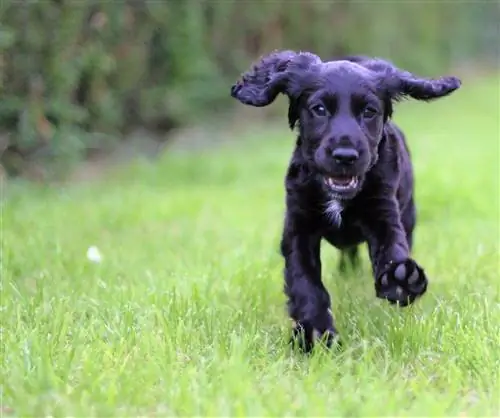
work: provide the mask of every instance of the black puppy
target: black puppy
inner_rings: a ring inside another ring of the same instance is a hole
[[[298,123],[299,133],[286,176],[286,211],[281,249],[285,262],[285,289],[290,317],[294,320],[294,336],[301,336],[302,348],[309,352],[317,338],[322,338],[330,346],[337,334],[331,311],[330,296],[321,279],[320,243],[323,238],[355,262],[358,245],[367,241],[374,279],[376,296],[403,306],[409,305],[426,292],[428,283],[424,270],[411,258],[412,236],[416,220],[412,163],[404,135],[390,120],[394,102],[406,97],[427,101],[446,96],[461,86],[460,80],[454,77],[444,77],[434,80],[421,78],[397,68],[385,60],[356,56],[325,62],[311,52],[274,51],[262,58],[231,89],[231,95],[244,104],[259,107],[271,104],[280,92],[289,98],[288,122],[292,131]]]

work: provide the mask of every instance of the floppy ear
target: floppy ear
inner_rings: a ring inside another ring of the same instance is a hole
[[[461,87],[461,82],[458,78],[451,76],[442,77],[435,79],[427,79],[417,77],[407,72],[398,72],[384,83],[388,86],[387,91],[393,100],[399,100],[403,98],[410,97],[417,100],[430,101],[447,96],[457,89]]]
[[[410,97],[417,100],[429,101],[444,97],[461,87],[461,81],[457,77],[451,76],[446,76],[435,79],[419,77],[407,71],[402,70],[396,67],[387,61],[377,59],[375,60],[369,60],[361,64],[381,75],[378,79],[379,85],[388,95],[391,100],[398,101],[402,99]]]
[[[253,65],[251,69],[242,75],[241,79],[231,87],[231,96],[244,104],[257,107],[262,107],[270,104],[274,101],[278,94],[288,94],[289,75],[294,71],[306,71],[314,65],[322,62],[318,56],[307,52],[296,52],[289,50],[275,51],[260,59],[260,61]]]
[[[297,101],[295,98],[291,97],[289,100],[288,115],[288,124],[290,129],[292,130],[295,128],[296,124],[299,119],[299,111],[297,103]]]

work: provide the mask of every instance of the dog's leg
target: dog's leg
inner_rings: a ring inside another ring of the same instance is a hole
[[[337,335],[332,314],[330,297],[321,279],[320,241],[321,237],[318,233],[312,234],[304,231],[300,232],[293,230],[289,227],[285,227],[281,243],[281,248],[285,263],[284,277],[285,281],[284,289],[288,299],[287,303],[289,315],[294,322],[292,342],[298,342],[302,349],[307,352],[311,351],[316,341],[321,339],[329,348],[335,342]]]
[[[401,306],[406,306],[412,303],[426,292],[428,285],[428,281],[423,269],[410,257],[410,248],[405,230],[401,221],[398,205],[395,199],[383,198],[370,202],[370,212],[364,221],[367,232],[370,257],[375,278],[376,297],[386,299],[392,303],[397,303]]]
[[[351,268],[356,269],[359,265],[359,257],[358,246],[354,246],[340,251],[340,258],[338,268],[341,273],[346,273],[348,269],[348,262]]]
[[[413,197],[406,208],[402,213],[402,223],[405,230],[409,249],[411,253],[414,242],[413,235],[413,231],[415,227],[416,221],[416,209]]]

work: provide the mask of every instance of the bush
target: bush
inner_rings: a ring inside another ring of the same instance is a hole
[[[277,0],[262,2],[187,0],[154,1],[128,0],[110,2],[57,0],[24,1],[4,0],[0,5],[0,148],[2,163],[9,174],[16,174],[24,162],[32,159],[70,163],[88,155],[91,150],[111,147],[136,126],[165,131],[193,122],[193,116],[227,108],[231,103],[228,93],[230,82],[258,56],[274,48],[312,49],[326,57],[348,52],[372,53],[386,56],[415,71],[430,73],[445,69],[459,61],[479,54],[496,52],[498,8],[493,4],[403,3],[397,7],[390,3],[320,2]]]

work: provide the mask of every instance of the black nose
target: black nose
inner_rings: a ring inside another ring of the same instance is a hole
[[[346,164],[352,164],[359,158],[359,154],[355,149],[349,148],[338,148],[333,151],[332,155],[335,160],[337,163]]]

